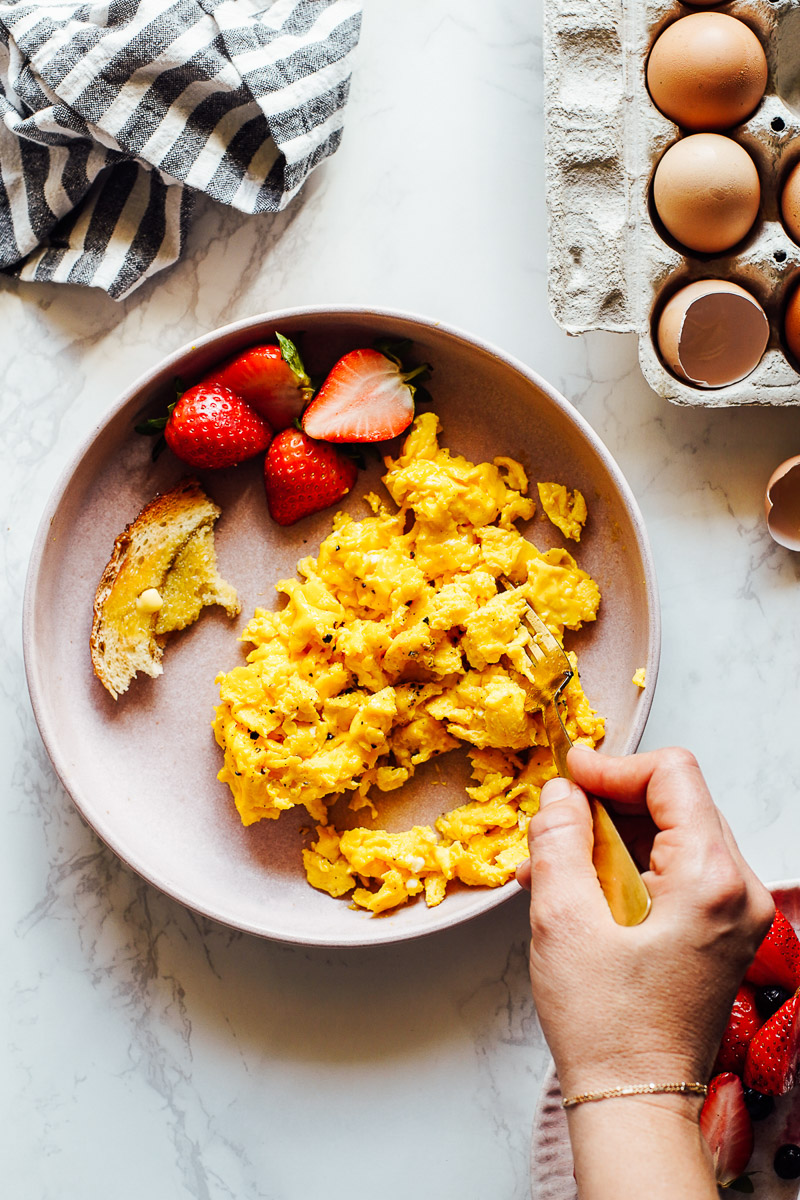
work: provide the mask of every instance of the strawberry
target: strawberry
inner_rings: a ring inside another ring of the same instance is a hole
[[[265,458],[264,471],[266,495],[271,516],[279,525],[290,525],[303,517],[324,509],[335,503],[351,490],[357,476],[358,469],[355,462],[332,445],[314,440],[302,431],[295,429],[286,429],[276,435]]]
[[[790,923],[780,911],[776,910],[773,922],[756,954],[755,959],[746,973],[745,979],[757,985],[779,985],[793,992],[800,986],[800,943]]]
[[[755,989],[752,985],[745,983],[738,990],[727,1025],[724,1032],[713,1070],[715,1074],[731,1072],[741,1075],[744,1068],[749,1042],[763,1023],[756,1008]]]
[[[734,1073],[726,1072],[712,1078],[700,1116],[700,1129],[712,1155],[717,1183],[722,1186],[727,1186],[742,1175],[752,1154],[754,1143],[752,1123],[745,1105],[741,1080]]]
[[[385,353],[378,349],[357,349],[347,354],[337,362],[306,410],[302,420],[303,429],[309,436],[333,442],[373,442],[391,438],[403,432],[413,420],[415,387],[410,382],[415,378],[419,381],[431,371],[427,363],[405,372],[392,347],[383,342]]]
[[[743,1078],[747,1086],[767,1095],[782,1095],[789,1091],[794,1084],[800,1052],[800,989],[761,1027],[752,1038],[748,1049]]]
[[[267,420],[273,430],[277,431],[288,427],[299,417],[313,390],[296,347],[289,339],[276,332],[279,345],[260,345],[246,350],[214,370],[201,381],[205,386],[218,384],[229,388]]]
[[[272,432],[266,421],[229,389],[224,386],[199,384],[185,391],[171,409],[164,428],[164,436],[168,445],[176,456],[194,467],[203,468],[220,468],[234,465],[266,449],[272,438]]]

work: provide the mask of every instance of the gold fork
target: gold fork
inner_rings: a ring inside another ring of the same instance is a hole
[[[651,898],[636,866],[606,808],[596,797],[588,795],[593,822],[593,863],[602,889],[617,924],[632,926],[641,923],[650,912]],[[557,703],[559,694],[573,675],[572,667],[561,645],[526,599],[521,621],[526,627],[527,637],[525,648],[531,667],[530,678],[541,695],[544,723],[558,775],[571,779],[567,764],[567,754],[572,744],[561,718]],[[508,591],[516,590],[510,582],[501,578],[498,582]]]

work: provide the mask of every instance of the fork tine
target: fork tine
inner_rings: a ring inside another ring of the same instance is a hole
[[[553,689],[553,694],[557,694],[573,674],[570,662],[558,641],[524,596],[525,602],[520,618],[520,626],[525,632],[524,650],[534,672],[532,681],[546,693]],[[508,592],[515,592],[519,590],[506,577],[500,576],[497,581],[499,587]]]
[[[572,670],[563,648],[551,631],[526,598],[525,605],[520,618],[521,622],[525,624],[533,635],[533,644],[538,650],[541,657],[545,657],[549,654],[558,655],[564,659],[565,669]],[[518,590],[509,580],[501,576],[497,581],[505,591],[514,591]]]
[[[557,654],[565,659],[566,664],[569,665],[563,648],[546,624],[526,600],[526,606],[523,611],[521,619],[535,635],[536,642],[545,653]]]
[[[544,650],[535,640],[528,631],[525,638],[524,647],[528,655],[535,664],[544,662],[547,656]]]

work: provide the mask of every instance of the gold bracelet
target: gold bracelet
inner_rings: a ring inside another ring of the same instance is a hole
[[[697,1082],[680,1081],[682,1082],[662,1084],[649,1083],[619,1087],[593,1092],[585,1093],[562,1099],[562,1108],[566,1109],[581,1104],[610,1098],[665,1093],[691,1094],[706,1097],[708,1092],[707,1085]]]

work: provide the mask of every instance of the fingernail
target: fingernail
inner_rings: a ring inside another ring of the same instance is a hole
[[[570,749],[569,753],[589,754],[596,755],[597,751],[592,747],[582,744],[575,744]]]
[[[540,798],[540,808],[557,801],[566,799],[570,794],[573,786],[570,781],[561,777],[556,777],[546,782],[541,789]]]

